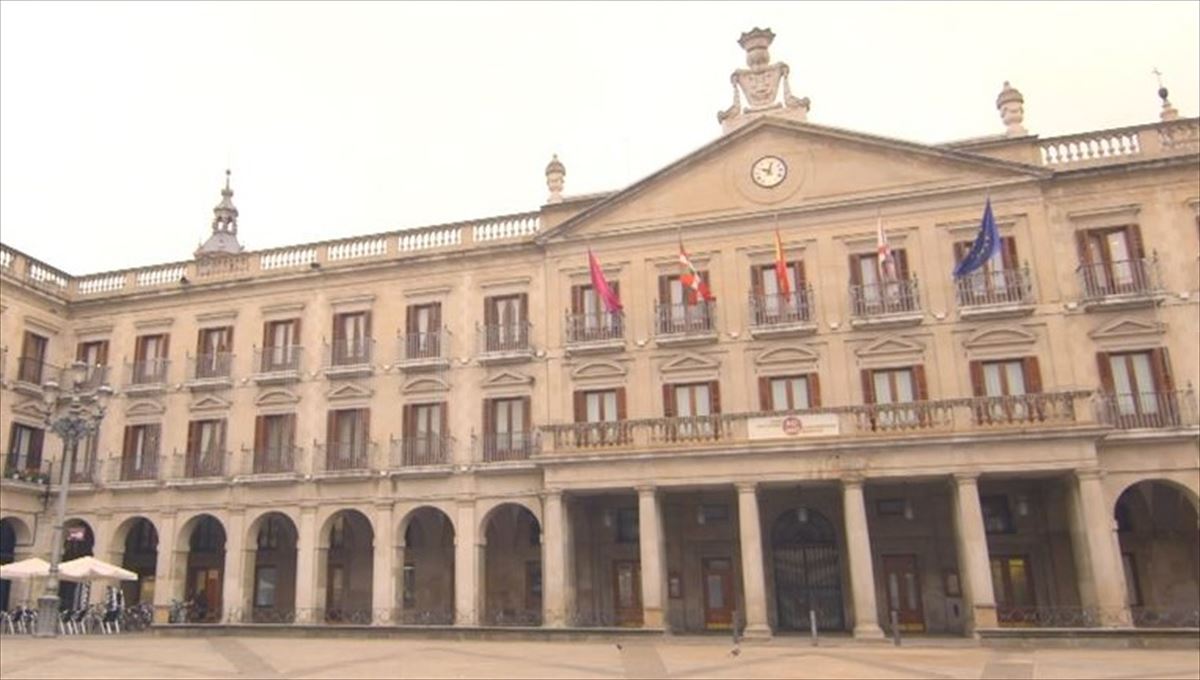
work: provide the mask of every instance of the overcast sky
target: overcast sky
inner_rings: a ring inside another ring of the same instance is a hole
[[[544,166],[555,151],[567,167],[566,194],[618,189],[710,141],[721,133],[714,114],[730,104],[729,72],[745,63],[737,36],[755,25],[775,30],[772,59],[790,63],[793,93],[813,99],[810,121],[925,143],[1002,133],[994,99],[1007,79],[1025,94],[1026,128],[1043,136],[1150,122],[1159,116],[1153,67],[1160,69],[1183,116],[1200,114],[1200,3],[716,3],[612,4],[162,3],[2,2],[0,6],[0,240],[75,274],[186,259],[207,234],[226,166],[231,164],[242,243],[252,249],[536,209],[546,197]]]

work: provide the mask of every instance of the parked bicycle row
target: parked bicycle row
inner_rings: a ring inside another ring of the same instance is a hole
[[[61,610],[56,625],[58,633],[62,635],[106,634],[118,634],[124,632],[138,632],[146,629],[153,624],[153,606],[149,604],[141,604],[123,608],[109,607],[99,604],[94,604],[84,608]],[[36,633],[39,614],[37,610],[26,606],[19,606],[9,611],[0,611],[0,634],[32,634]]]

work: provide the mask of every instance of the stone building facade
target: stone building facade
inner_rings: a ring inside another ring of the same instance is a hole
[[[47,491],[57,489],[63,445],[46,431],[42,384],[77,359],[88,363],[88,381],[117,389],[97,437],[81,444],[69,466],[68,555],[91,553],[139,573],[127,596],[167,609],[173,600],[204,601],[192,614],[206,621],[445,625],[630,626],[695,632],[743,625],[747,636],[818,629],[880,637],[894,618],[905,631],[966,634],[1008,626],[1196,625],[1200,436],[1192,387],[1200,376],[1200,124],[1164,102],[1160,121],[1045,139],[1024,130],[1022,95],[1007,83],[996,104],[1005,128],[995,136],[937,145],[907,142],[810,122],[808,100],[791,96],[787,67],[767,57],[770,31],[743,34],[748,66],[733,73],[735,104],[718,115],[724,135],[621,191],[587,196],[564,194],[566,167],[556,157],[546,169],[550,198],[533,212],[262,251],[242,250],[230,183],[214,211],[213,236],[189,261],[77,277],[0,245],[0,440],[8,448],[0,507],[0,561],[50,553]],[[984,269],[957,281],[949,274],[977,233],[986,198],[994,210],[1002,245]],[[624,311],[609,314],[591,287],[589,248],[620,298]],[[716,299],[696,299],[680,281],[683,248]],[[31,594],[15,582],[0,593],[7,608]],[[775,270],[778,232],[790,292]],[[893,254],[881,267],[880,240]]]

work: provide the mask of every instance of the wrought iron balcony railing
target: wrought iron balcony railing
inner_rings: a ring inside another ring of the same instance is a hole
[[[400,335],[398,339],[399,345],[399,351],[398,355],[401,363],[414,362],[432,361],[444,358],[448,350],[449,333],[444,329],[426,332],[418,332]]]
[[[1157,257],[1082,264],[1077,269],[1083,294],[1084,301],[1099,301],[1113,297],[1146,297],[1159,293],[1162,289]]]
[[[892,315],[917,313],[921,310],[918,281],[915,277],[880,283],[855,285],[849,286],[852,306],[852,316],[862,319]]]
[[[662,336],[680,335],[685,336],[705,336],[714,334],[716,330],[715,318],[716,314],[716,301],[701,301],[691,304],[684,303],[680,304],[657,302],[655,306],[656,316],[655,326],[657,335]]]
[[[788,295],[774,294],[750,293],[751,327],[760,329],[804,325],[812,322],[814,306],[812,287],[806,284]]]
[[[1028,267],[991,271],[979,270],[955,281],[957,302],[960,307],[1007,306],[1025,305],[1033,302],[1031,279]]]
[[[270,346],[262,348],[255,348],[254,352],[255,360],[254,364],[259,375],[287,373],[297,373],[302,369],[303,347],[298,345],[289,345],[285,346]]]
[[[15,381],[40,387],[46,381],[51,379],[58,380],[62,369],[38,358],[22,356],[18,358],[18,369]]]
[[[79,384],[79,388],[85,390],[92,390],[104,385],[109,384],[109,366],[103,364],[87,365],[83,381]]]
[[[188,367],[188,380],[193,381],[230,379],[231,371],[234,355],[228,352],[219,352],[202,354],[189,358]]]
[[[118,459],[110,459],[115,465],[111,468],[112,472],[109,476],[109,481],[123,482],[136,481],[150,481],[159,479],[160,454],[154,453],[126,453]]]
[[[318,465],[316,472],[333,472],[374,469],[373,462],[377,448],[375,442],[363,442],[352,444],[340,442],[333,442],[317,446],[318,455],[315,457]]]
[[[337,340],[327,345],[326,362],[326,369],[363,366],[370,364],[373,356],[374,340],[369,338],[358,338],[346,340]]]
[[[1156,392],[1121,393],[1101,393],[1099,397],[1099,408],[1102,421],[1119,429],[1140,429],[1147,428],[1160,429],[1197,425],[1197,406],[1195,391],[1190,386],[1184,390]]]
[[[441,465],[450,464],[454,442],[454,438],[450,436],[443,436],[439,434],[422,434],[416,436],[393,439],[391,443],[391,465],[392,469],[420,466]]]
[[[528,321],[521,321],[503,324],[482,324],[477,327],[480,354],[513,353],[519,353],[532,352],[533,348],[531,339],[532,323]]]
[[[154,358],[127,363],[129,385],[140,386],[162,385],[166,383],[170,362],[167,358]]]
[[[577,313],[567,312],[565,316],[565,341],[568,345],[617,341],[624,340],[624,315],[620,312],[613,313],[604,311],[591,313]]]
[[[495,462],[525,460],[537,451],[539,438],[536,431],[526,432],[496,433],[483,435],[481,439],[482,449],[482,458],[484,462]]]
[[[188,451],[181,457],[179,470],[174,477],[188,479],[220,478],[226,476],[229,469],[228,461],[231,457],[231,452],[220,450],[212,450],[208,451]]]
[[[254,450],[248,458],[247,472],[252,475],[280,474],[295,473],[299,472],[299,463],[303,457],[303,451],[300,447],[292,446],[284,446],[272,447],[268,446]]]
[[[10,451],[5,458],[3,478],[13,480],[38,484],[49,484],[51,480],[52,462],[44,459],[41,453],[32,454]]]

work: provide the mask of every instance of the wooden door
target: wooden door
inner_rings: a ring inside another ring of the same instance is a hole
[[[728,558],[710,558],[702,561],[702,576],[705,612],[705,628],[710,629],[729,629],[733,622],[734,601],[732,563]]]
[[[221,620],[222,580],[222,569],[215,567],[193,567],[189,581],[192,585],[192,595],[188,598],[194,602],[200,599],[202,606],[202,610],[193,609],[191,613],[194,622],[216,622]]]
[[[898,615],[898,623],[901,631],[921,632],[925,630],[920,584],[920,578],[915,555],[884,555],[883,560],[883,569],[889,612],[895,610]]]
[[[617,624],[621,626],[641,626],[643,622],[643,608],[641,590],[640,562],[632,560],[613,561],[613,587],[614,609]]]
[[[995,556],[990,559],[994,591],[997,607],[998,622],[1004,625],[1037,625],[1036,599],[1033,585],[1031,564],[1027,555],[1017,556]]]

